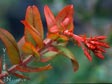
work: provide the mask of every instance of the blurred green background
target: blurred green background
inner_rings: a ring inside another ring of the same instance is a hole
[[[43,24],[45,32],[45,36],[46,35],[47,29],[46,23],[44,15],[43,9],[46,4],[50,7],[54,14],[56,14],[65,6],[69,4],[73,4],[74,6],[75,11],[74,18],[74,22],[75,28],[74,33],[79,34],[86,34],[87,36],[106,35],[108,43],[112,46],[112,0],[0,0],[0,28],[4,28],[6,29],[13,34],[17,41],[22,37],[24,28],[24,26],[19,22],[24,19],[25,15],[25,11],[28,5],[32,5],[34,4],[38,7],[40,11]],[[71,62],[70,61],[70,60],[62,56],[58,56],[51,61],[45,64],[51,63],[53,65],[53,69],[52,70],[36,73],[24,73],[25,75],[30,77],[32,79],[30,80],[21,80],[15,77],[12,77],[11,75],[12,81],[9,81],[5,83],[8,84],[41,84],[45,83],[45,84],[49,83],[53,84],[58,83],[62,84],[65,83],[112,83],[112,47],[109,49],[106,50],[108,51],[104,54],[106,59],[102,60],[99,59],[93,55],[93,61],[90,63],[86,57],[84,55],[82,49],[71,43],[69,45],[69,49],[73,52],[78,61],[80,66],[78,71],[76,72],[73,71]],[[39,64],[35,62],[30,63],[31,66],[37,66],[46,65],[44,64]],[[0,56],[3,54],[2,49],[4,47],[0,40]]]

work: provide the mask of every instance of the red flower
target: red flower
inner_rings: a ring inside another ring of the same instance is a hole
[[[89,60],[90,61],[92,61],[92,58],[90,52],[91,50],[94,54],[95,55],[101,59],[104,59],[104,57],[102,53],[103,53],[107,52],[103,49],[105,48],[109,48],[109,46],[106,42],[102,41],[106,39],[106,36],[99,36],[87,38],[86,36],[80,36],[73,34],[72,36],[75,41],[76,39],[76,43],[77,42],[79,46],[81,46],[84,52],[84,53]]]
[[[107,36],[95,36],[97,37],[93,37],[84,39],[84,41],[83,42],[86,47],[84,48],[84,52],[86,56],[87,56],[90,61],[92,60],[92,59],[89,53],[90,50],[98,57],[101,59],[104,59],[104,57],[102,53],[103,53],[107,52],[103,49],[105,48],[109,48],[109,45],[105,42],[102,41],[107,38],[105,37]]]

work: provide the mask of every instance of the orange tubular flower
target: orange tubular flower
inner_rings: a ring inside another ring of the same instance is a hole
[[[65,31],[64,34],[65,34],[72,37],[78,44],[80,46],[81,46],[84,52],[84,53],[89,60],[90,61],[92,61],[92,58],[89,52],[90,51],[92,51],[95,55],[101,59],[104,59],[104,56],[101,54],[107,52],[103,49],[105,48],[109,48],[109,46],[106,42],[102,41],[106,39],[106,36],[101,36],[91,37],[89,38],[85,37],[76,35],[67,31]]]
[[[71,38],[77,42],[79,46],[81,46],[83,50],[85,55],[86,55],[90,62],[91,60],[92,62],[92,58],[89,52],[91,50],[95,55],[101,59],[104,59],[104,56],[101,54],[105,52],[106,51],[102,48],[109,48],[109,45],[106,43],[102,41],[107,38],[105,37],[107,36],[98,36],[89,38],[85,37],[79,36],[73,33],[74,28],[73,21],[73,14],[74,12],[73,5],[69,5],[65,7],[60,11],[56,17],[55,18],[53,14],[47,5],[44,8],[45,17],[47,22],[48,28],[48,38],[55,40],[58,38],[60,38],[61,35],[65,37],[65,35],[67,39],[68,37]]]
[[[109,48],[109,45],[101,40],[107,39],[106,38],[106,36],[95,36],[97,37],[93,37],[84,39],[84,41],[83,42],[86,47],[85,49],[84,47],[84,52],[86,56],[87,56],[90,61],[92,60],[91,56],[90,56],[88,51],[91,50],[95,55],[101,59],[104,59],[104,55],[103,57],[102,53],[107,52],[102,48]]]

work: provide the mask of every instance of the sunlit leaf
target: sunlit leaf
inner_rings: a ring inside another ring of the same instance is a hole
[[[13,72],[12,74],[17,77],[21,78],[22,79],[28,79],[29,81],[30,78],[21,74],[15,73]]]
[[[21,72],[39,72],[52,69],[52,67],[49,63],[47,66],[35,68],[30,67],[26,66],[20,66],[16,67],[16,71],[17,70]]]
[[[48,31],[54,33],[54,32],[58,32],[59,30],[56,24],[56,21],[54,16],[52,12],[48,6],[46,5],[44,8],[44,12],[46,20],[48,27]]]
[[[47,52],[41,56],[41,62],[46,62],[52,59],[57,55],[59,54],[59,52],[53,51],[49,51]]]
[[[38,8],[34,5],[32,6],[28,6],[27,11],[26,9],[26,13],[25,20],[31,25],[40,33],[42,39],[43,37],[43,27],[40,15]]]
[[[56,20],[58,25],[63,26],[67,29],[71,31],[73,31],[73,14],[74,12],[73,5],[69,5],[65,7],[58,13],[57,17],[56,15]],[[63,27],[59,27],[61,28]],[[64,29],[62,29],[62,30],[63,30]]]
[[[18,47],[14,38],[9,32],[3,29],[0,29],[0,38],[4,44],[6,48],[7,53],[9,57],[12,64],[17,64],[21,62],[20,57],[20,55]]]
[[[30,33],[33,38],[33,39],[36,43],[39,48],[42,48],[43,46],[43,42],[41,37],[40,36],[39,32],[32,26],[26,21],[22,21],[23,25],[24,23],[25,29],[26,27],[29,33]]]
[[[0,56],[0,75],[2,71],[2,60]]]
[[[40,54],[39,53],[33,45],[34,44],[28,43],[30,42],[25,42],[25,43],[22,48],[23,52],[27,54],[36,56],[38,59],[40,56]]]
[[[70,59],[73,65],[74,69],[74,71],[77,71],[79,67],[79,65],[73,54],[72,54],[70,50],[65,47],[61,46],[57,46],[57,47],[63,54],[64,55]]]

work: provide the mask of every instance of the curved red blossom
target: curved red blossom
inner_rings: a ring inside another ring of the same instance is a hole
[[[73,33],[68,31],[67,29],[65,32],[64,30],[64,34],[74,39],[81,48],[82,46],[82,48],[84,52],[84,53],[89,60],[90,61],[92,61],[91,52],[90,54],[91,50],[94,54],[96,56],[101,59],[104,59],[103,53],[105,53],[106,52],[104,48],[109,48],[109,45],[105,42],[104,41],[106,38],[106,36],[97,36],[88,38],[85,36],[81,36],[74,34]]]
[[[91,51],[98,57],[101,59],[104,59],[103,53],[105,53],[106,52],[104,48],[109,48],[109,46],[106,42],[102,41],[107,37],[103,36],[96,36],[98,37],[93,37],[84,39],[83,43],[86,47],[88,49],[88,51]],[[84,52],[90,53],[88,52],[87,51],[87,50],[84,50]],[[87,58],[90,60],[92,59]],[[88,55],[86,54],[85,54],[86,56]]]

